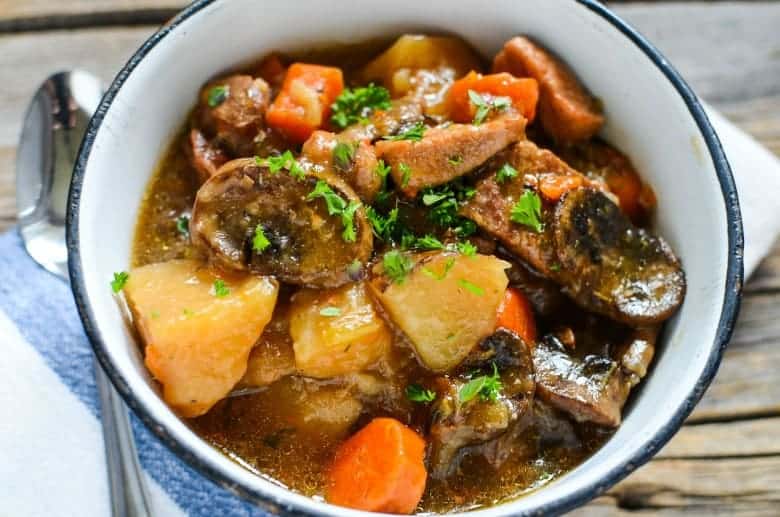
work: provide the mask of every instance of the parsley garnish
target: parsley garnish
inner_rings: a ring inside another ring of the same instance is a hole
[[[538,233],[542,231],[541,212],[541,200],[537,193],[527,189],[511,209],[510,218],[512,221],[526,226]]]
[[[456,247],[457,251],[463,255],[470,257],[476,255],[477,251],[477,247],[469,241],[462,241],[457,243]]]
[[[518,175],[518,171],[508,163],[505,163],[496,173],[496,181],[499,183],[504,183],[514,178]]]
[[[383,258],[383,268],[388,277],[394,282],[399,284],[403,283],[406,276],[413,268],[413,263],[411,259],[397,250],[393,250],[386,253]]]
[[[476,224],[472,221],[463,217],[458,214],[459,203],[474,196],[475,192],[473,187],[464,186],[456,181],[442,186],[423,189],[422,198],[423,205],[430,207],[428,214],[428,219],[435,224],[444,228],[452,228],[454,233],[460,237],[466,237],[476,232]]]
[[[424,133],[426,129],[423,122],[419,121],[409,128],[400,134],[388,136],[383,137],[384,140],[397,141],[405,140],[416,141],[420,141],[423,137]]]
[[[368,116],[375,110],[386,110],[391,107],[390,94],[386,88],[372,84],[365,87],[360,87],[352,89],[344,89],[331,106],[332,111],[331,122],[335,125],[342,129],[357,122],[366,121]]]
[[[497,369],[496,364],[492,362],[493,374],[488,376],[484,375],[473,378],[459,389],[459,402],[464,403],[474,399],[478,394],[483,401],[495,401],[503,387]]]
[[[218,85],[210,89],[207,95],[207,101],[210,108],[215,108],[224,102],[228,98],[229,94],[229,86],[225,85]]]
[[[343,171],[347,170],[351,167],[356,151],[356,145],[342,142],[338,142],[334,148],[332,153],[334,165]]]
[[[411,384],[406,387],[406,395],[408,399],[414,402],[427,403],[431,402],[436,399],[436,394],[434,391],[424,388],[420,385],[415,383],[416,384]]]
[[[326,317],[336,317],[340,315],[341,313],[341,309],[337,307],[331,306],[323,308],[319,311],[319,315]]]
[[[443,243],[437,238],[427,233],[425,236],[415,239],[413,246],[420,249],[427,250],[443,250],[445,247]]]
[[[455,260],[453,257],[449,257],[445,263],[445,266],[442,272],[438,274],[426,267],[422,268],[423,273],[430,277],[440,281],[444,279],[455,264]]]
[[[506,97],[496,97],[489,101],[473,90],[468,90],[468,94],[470,101],[477,109],[473,121],[473,125],[480,125],[487,117],[491,110],[504,111],[511,105],[511,100]]]
[[[252,244],[253,250],[258,252],[262,252],[271,245],[264,232],[262,225],[258,224],[255,229]]]
[[[376,174],[380,177],[381,181],[380,187],[377,193],[375,198],[377,202],[381,202],[385,200],[390,196],[390,192],[388,191],[387,178],[391,171],[391,167],[385,164],[385,162],[381,159],[377,161],[377,166],[375,170]]]
[[[448,159],[448,163],[452,166],[456,166],[462,164],[464,160],[462,156],[460,155],[453,155],[455,156],[450,156]]]
[[[412,171],[410,167],[404,163],[399,163],[399,169],[402,175],[401,187],[403,188],[407,187],[411,178]]]
[[[465,279],[459,279],[458,284],[469,291],[473,294],[477,296],[484,296],[484,289],[473,283]]]
[[[190,318],[196,314],[191,309],[185,308],[184,308],[182,312],[185,318],[189,319]]]
[[[366,215],[373,228],[373,231],[376,237],[384,241],[390,240],[397,224],[398,214],[398,208],[393,208],[386,217],[381,215],[372,206],[366,206]]]
[[[129,278],[129,274],[124,271],[117,273],[113,273],[113,279],[110,283],[113,293],[118,294],[123,289]]]
[[[307,196],[307,200],[312,200],[320,197],[324,199],[326,204],[329,215],[339,215],[344,229],[342,235],[343,240],[347,242],[354,242],[356,239],[356,232],[354,226],[354,214],[362,204],[356,201],[351,201],[348,205],[346,201],[333,191],[331,187],[323,180],[318,180],[313,191]]]
[[[288,150],[281,154],[281,155],[264,158],[255,157],[255,163],[261,167],[268,167],[270,174],[277,174],[283,169],[287,169],[291,176],[301,181],[305,176],[305,172],[299,163],[296,161],[294,156],[291,151]]]
[[[189,236],[189,228],[190,218],[186,215],[182,215],[176,219],[176,227],[178,232],[185,237]]]
[[[213,288],[214,296],[221,298],[228,296],[231,292],[229,288],[227,287],[222,279],[218,279],[214,281]]]

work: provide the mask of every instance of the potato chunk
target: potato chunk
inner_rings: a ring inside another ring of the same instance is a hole
[[[492,333],[496,324],[497,310],[509,281],[504,270],[510,267],[508,263],[493,256],[477,255],[470,257],[447,252],[417,254],[410,257],[415,264],[413,270],[399,282],[388,279],[383,273],[381,264],[376,266],[374,273],[378,275],[371,281],[370,286],[374,295],[382,305],[391,320],[408,338],[422,364],[434,372],[445,372],[457,366],[482,339]]]
[[[145,266],[132,270],[124,291],[135,325],[145,344],[145,364],[162,386],[164,400],[183,417],[195,417],[207,412],[216,402],[225,397],[246,371],[249,352],[271,318],[278,294],[278,283],[269,277],[222,276],[222,280],[229,292],[220,296],[215,292],[215,282],[219,277],[200,262],[189,260],[176,260]]]
[[[290,314],[290,333],[293,339],[296,368],[303,375],[321,378],[326,378],[361,371],[375,364],[387,351],[392,341],[392,333],[376,312],[369,297],[364,283],[354,283],[337,289],[329,290],[302,290],[294,296]]]

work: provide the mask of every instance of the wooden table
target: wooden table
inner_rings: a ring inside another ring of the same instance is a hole
[[[678,514],[699,515],[780,515],[780,241],[746,285],[741,317],[717,378],[684,427],[653,461],[647,464],[596,501],[574,513],[578,515]],[[54,70],[81,67],[109,80],[137,46],[184,2],[167,0],[0,0],[0,203],[0,231],[14,225],[14,156],[24,107],[39,82]],[[615,3],[614,9],[656,43],[700,95],[775,152],[780,155],[780,3],[761,2],[673,3]]]

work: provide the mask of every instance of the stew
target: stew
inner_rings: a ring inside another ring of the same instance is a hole
[[[130,271],[116,273],[111,286],[130,310],[148,368],[168,405],[199,435],[246,468],[295,491],[342,506],[393,513],[444,512],[489,506],[535,490],[577,466],[607,440],[619,425],[628,396],[649,371],[662,322],[672,316],[685,298],[685,276],[670,246],[649,227],[657,201],[626,155],[596,136],[604,122],[603,107],[562,60],[525,36],[510,39],[490,64],[457,37],[404,35],[388,46],[384,41],[293,56],[274,52],[245,68],[217,76],[202,86],[196,106],[154,173],[138,217]]]

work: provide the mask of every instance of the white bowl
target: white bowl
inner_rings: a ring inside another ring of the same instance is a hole
[[[512,502],[473,513],[493,516],[560,513],[595,497],[652,457],[680,426],[704,392],[715,373],[738,310],[742,276],[742,229],[734,182],[719,142],[693,93],[655,48],[603,6],[590,0],[462,1],[449,0],[339,1],[300,0],[281,2],[203,0],[192,4],[148,40],[122,69],[102,102],[83,143],[71,191],[68,234],[71,279],[80,314],[98,358],[127,403],[158,437],[192,466],[216,482],[275,512],[314,515],[366,515],[297,495],[249,472],[201,440],[165,405],[145,369],[137,345],[126,328],[108,287],[112,272],[127,269],[135,220],[148,180],[165,147],[182,124],[201,84],[213,74],[276,49],[287,51],[410,32],[443,31],[463,36],[486,56],[492,56],[510,36],[527,33],[564,58],[605,105],[607,122],[602,135],[627,153],[659,196],[657,228],[682,259],[689,287],[683,307],[667,326],[651,372],[625,412],[624,422],[607,444],[580,466],[544,488]]]

